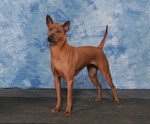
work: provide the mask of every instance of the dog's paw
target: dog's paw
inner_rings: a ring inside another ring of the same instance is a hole
[[[96,97],[95,102],[99,103],[101,101],[101,97]]]
[[[119,104],[119,100],[115,100],[114,102],[115,106],[118,106]]]
[[[52,108],[51,112],[55,113],[53,112],[59,112],[59,108]]]
[[[67,111],[65,111],[64,114],[67,118],[68,117],[71,115],[71,112]]]

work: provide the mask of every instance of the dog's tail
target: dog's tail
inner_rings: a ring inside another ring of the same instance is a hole
[[[108,25],[106,25],[106,30],[102,40],[100,43],[100,45],[98,46],[101,50],[102,49],[105,43],[106,37],[107,37],[108,29]]]

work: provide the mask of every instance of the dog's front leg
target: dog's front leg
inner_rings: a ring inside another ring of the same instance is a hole
[[[74,81],[73,78],[68,80],[66,78],[67,84],[67,105],[66,109],[64,113],[65,116],[70,116],[71,114],[72,100],[73,86]]]
[[[57,102],[55,108],[52,108],[52,112],[58,112],[60,110],[61,104],[61,84],[60,80],[61,80],[60,76],[56,75],[54,77],[54,82],[56,90],[57,98]]]

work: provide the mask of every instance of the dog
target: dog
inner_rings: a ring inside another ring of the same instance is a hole
[[[65,79],[67,83],[67,104],[66,109],[64,113],[65,116],[69,116],[71,115],[72,101],[72,97],[74,80],[74,76],[78,74],[78,72],[86,66],[88,71],[88,74],[91,80],[96,87],[97,87],[98,91],[96,99],[96,102],[100,102],[102,96],[101,93],[101,89],[102,87],[98,80],[97,76],[97,72],[99,69],[105,79],[112,90],[114,95],[114,101],[115,105],[119,105],[119,101],[117,93],[116,88],[113,83],[112,78],[110,73],[108,61],[103,51],[103,47],[105,42],[108,30],[108,26],[106,26],[106,30],[103,38],[101,42],[98,47],[90,46],[75,47],[68,44],[66,32],[69,30],[70,26],[70,21],[67,21],[63,24],[58,23],[53,21],[53,20],[48,14],[46,17],[46,24],[48,28],[48,37],[47,39],[50,44],[51,60],[51,68],[54,78],[54,82],[56,90],[57,97],[57,101],[56,105],[53,109],[52,107],[52,112],[57,112],[60,110],[61,106],[61,77],[65,78]]]

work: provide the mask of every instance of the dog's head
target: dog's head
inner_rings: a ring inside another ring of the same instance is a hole
[[[51,17],[48,15],[46,17],[46,24],[48,28],[48,41],[52,44],[57,44],[57,43],[62,41],[66,39],[66,33],[69,29],[70,25],[70,21],[66,21],[64,24],[60,24],[53,21]]]

